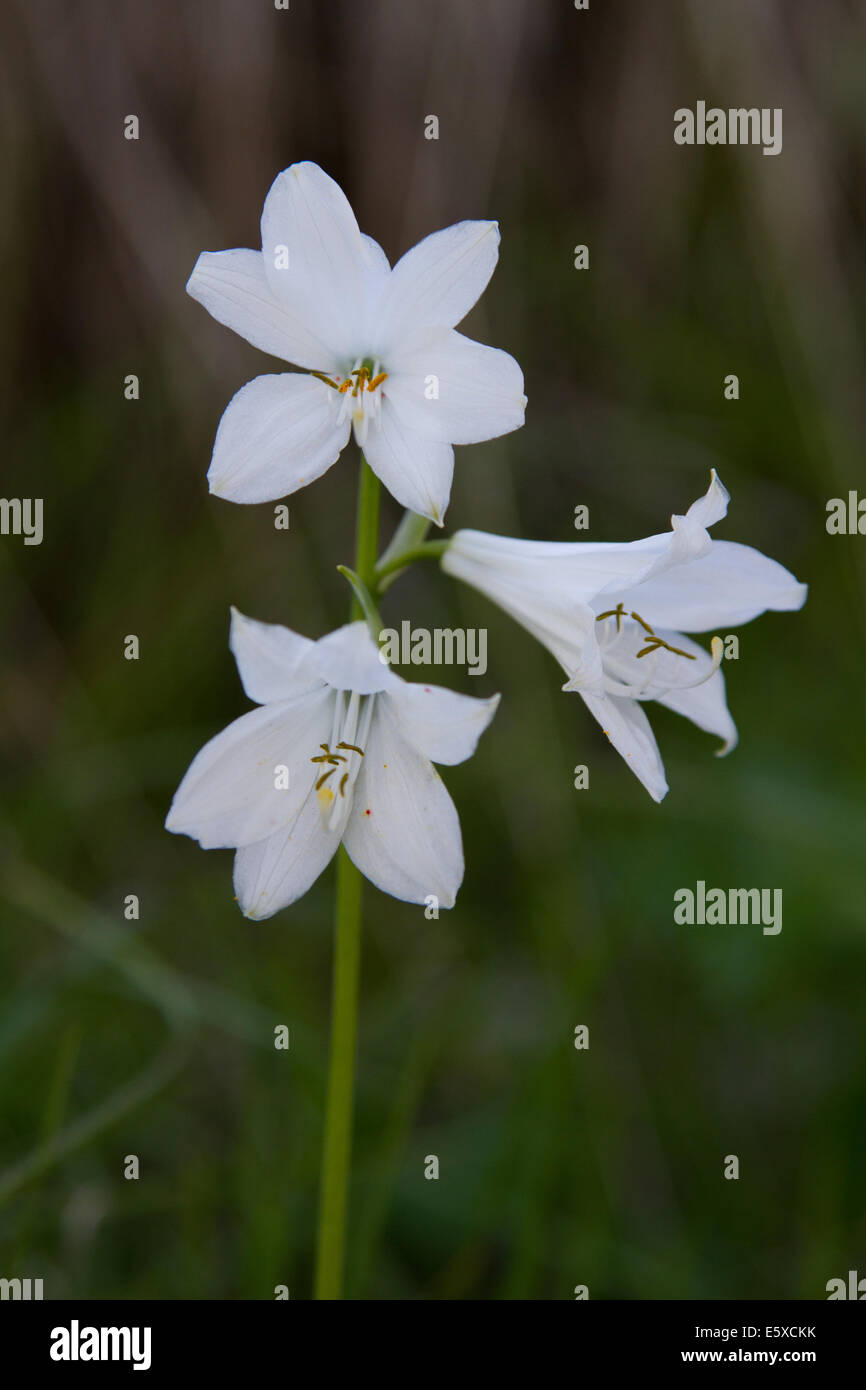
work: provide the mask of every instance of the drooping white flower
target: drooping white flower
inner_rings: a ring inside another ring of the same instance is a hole
[[[384,664],[364,622],[351,623],[314,643],[282,626],[256,622],[233,610],[230,643],[246,694],[261,706],[237,719],[198,752],[179,787],[166,820],[166,829],[194,837],[203,848],[236,847],[234,878],[236,896],[246,917],[266,919],[304,894],[330,861],[341,841],[359,870],[384,892],[420,904],[433,894],[441,907],[452,907],[465,870],[457,811],[432,762],[453,765],[468,759],[498,706],[499,695],[483,701],[438,687],[405,682]]]
[[[339,186],[315,164],[303,161],[282,171],[267,194],[262,219],[262,251],[238,249],[200,255],[186,290],[220,321],[264,351],[304,369],[301,373],[260,376],[241,389],[229,404],[218,429],[208,477],[211,491],[234,502],[253,503],[280,498],[317,479],[335,462],[353,430],[371,467],[400,504],[441,524],[449,499],[454,459],[452,445],[487,440],[521,427],[526,403],[520,366],[507,353],[472,341],[454,330],[482,294],[497,263],[499,235],[494,221],[464,221],[428,236],[391,268],[381,246],[360,231],[350,205]]]
[[[668,789],[660,753],[642,704],[653,699],[692,720],[697,726],[724,739],[723,754],[735,746],[738,734],[727,707],[721,662],[722,640],[714,636],[712,655],[682,633],[730,629],[768,610],[789,611],[801,608],[808,592],[784,567],[750,546],[711,539],[706,529],[726,516],[729,495],[713,471],[709,491],[682,516],[672,516],[672,530],[630,543],[534,542],[466,530],[457,532],[442,559],[443,569],[485,593],[551,650],[569,677],[562,689],[579,693],[609,738],[656,801],[661,801]]]

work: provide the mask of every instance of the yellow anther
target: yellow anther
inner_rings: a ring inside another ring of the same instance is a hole
[[[696,660],[696,656],[686,652],[673,646],[653,633],[647,646],[642,649],[637,655],[640,658],[652,652],[662,648],[672,653],[683,657],[687,659]]]
[[[387,379],[387,373],[381,372],[374,377],[369,367],[363,366],[353,369],[340,383],[324,373],[312,370],[310,374],[341,394],[351,393],[354,397],[358,397],[364,390],[373,391]]]
[[[631,611],[629,616],[639,624],[648,635],[647,645],[637,653],[637,657],[641,658],[661,648],[687,659],[696,660],[696,656],[673,646],[657,635],[652,627],[635,611]],[[601,621],[609,617],[615,617],[617,625],[617,632],[621,632],[621,622],[626,613],[623,605],[620,601],[615,608],[598,615],[596,621]]]
[[[340,389],[334,381],[328,376],[323,373],[316,371],[311,371],[310,374],[318,379],[328,386],[335,390],[339,390]]]
[[[596,621],[601,621],[609,617],[615,617],[617,625],[617,632],[621,632],[621,620],[625,615],[625,611],[622,602],[618,602],[616,609],[606,611],[598,616]]]
[[[648,634],[654,637],[655,634],[652,628],[646,621],[642,619],[638,613],[632,611],[630,616],[640,624]]]
[[[309,760],[313,763],[327,763],[331,764],[335,767],[341,763],[346,762],[346,759],[342,754],[332,753],[328,744],[323,743],[319,745],[324,751],[321,755],[316,755]]]

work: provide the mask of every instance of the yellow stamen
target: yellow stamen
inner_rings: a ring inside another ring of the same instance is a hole
[[[679,655],[687,659],[696,660],[696,656],[676,648],[664,640],[653,634],[647,646],[637,653],[637,657],[640,658],[652,652],[657,650],[661,647],[673,654]]]
[[[318,379],[331,388],[336,390],[340,389],[332,379],[323,373],[316,371],[311,371],[310,374]]]
[[[332,377],[317,371],[311,371],[310,374],[341,394],[351,393],[356,398],[366,390],[369,392],[376,390],[387,378],[387,372],[380,372],[373,378],[370,367],[363,365],[349,373],[345,379],[338,383]]]
[[[638,613],[632,611],[630,616],[640,624],[651,636],[655,636],[653,629],[646,621],[642,619]]]
[[[597,617],[596,621],[601,621],[609,617],[615,617],[617,625],[617,632],[621,632],[621,621],[625,614],[623,603],[620,601],[615,609],[604,612]]]

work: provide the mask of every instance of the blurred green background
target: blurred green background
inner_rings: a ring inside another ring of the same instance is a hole
[[[489,674],[428,673],[475,695],[503,692],[501,708],[473,761],[444,773],[462,818],[468,872],[455,909],[435,920],[366,886],[360,1049],[348,1267],[348,1296],[375,1299],[569,1299],[585,1283],[592,1298],[824,1299],[827,1280],[866,1265],[863,606],[866,539],[825,533],[826,500],[864,486],[866,267],[866,4],[606,2],[579,14],[568,0],[292,0],[289,12],[236,0],[59,4],[14,0],[0,14],[0,342],[4,496],[44,497],[45,542],[0,541],[0,751],[0,1276],[43,1277],[46,1297],[271,1299],[276,1283],[309,1297],[328,1043],[333,869],[295,907],[260,925],[243,920],[232,899],[230,858],[162,830],[171,795],[197,748],[247,707],[227,645],[229,605],[318,637],[344,620],[349,594],[334,566],[352,559],[355,464],[351,449],[322,481],[290,498],[291,530],[274,531],[272,506],[241,508],[208,497],[205,478],[215,426],[233,391],[274,364],[210,319],[183,291],[199,250],[258,245],[260,205],[276,172],[296,159],[315,159],[345,187],[361,222],[394,259],[427,232],[469,216],[501,221],[501,265],[465,331],[514,353],[525,370],[529,408],[522,432],[458,452],[448,525],[571,540],[575,504],[590,506],[589,540],[627,540],[663,529],[720,473],[733,502],[716,535],[760,546],[812,586],[804,612],[768,616],[743,629],[726,681],[742,743],[727,761],[714,760],[715,741],[657,706],[650,711],[672,789],[660,808],[642,790],[541,647],[483,599],[427,567],[402,578],[385,597],[385,620],[489,628]],[[784,149],[676,147],[672,111],[695,102],[784,108]],[[783,888],[784,928],[676,926],[672,893],[696,883]],[[575,764],[590,765],[590,790],[573,790]],[[140,375],[141,400],[124,400],[125,374]],[[140,661],[122,659],[127,633],[140,636]],[[125,1155],[140,1156],[140,1181],[123,1180]],[[272,1047],[278,1023],[292,1030],[288,1054]],[[128,893],[140,895],[140,922],[123,919]],[[439,1155],[440,1181],[424,1181],[425,1155]],[[573,269],[575,244],[589,245],[590,270]],[[140,116],[141,140],[123,140],[128,113]],[[722,398],[729,372],[740,376],[740,401]],[[740,1156],[740,1181],[722,1178],[729,1153]],[[429,113],[439,115],[439,142],[423,139]],[[590,1027],[589,1051],[572,1047],[579,1023]],[[382,544],[399,514],[387,499]]]

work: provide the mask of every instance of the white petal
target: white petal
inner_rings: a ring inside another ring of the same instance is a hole
[[[211,493],[231,501],[248,504],[282,498],[315,480],[331,467],[349,439],[350,422],[336,423],[336,413],[329,399],[331,389],[314,377],[305,374],[289,373],[259,376],[238,391],[229,404],[218,427],[208,478]]]
[[[265,272],[273,294],[314,327],[342,361],[363,351],[369,300],[378,298],[386,279],[381,249],[361,233],[350,205],[337,183],[312,162],[298,162],[277,176],[265,200],[261,226]],[[288,265],[278,269],[284,257],[281,247],[288,252]]]
[[[658,698],[657,702],[687,718],[703,731],[722,737],[724,746],[716,752],[719,757],[733,750],[738,741],[737,729],[727,707],[725,683],[722,671],[718,669],[707,681],[688,689],[676,690]],[[672,644],[696,656],[695,673],[697,676],[711,664],[711,657],[704,649],[681,633],[666,631],[658,634]]]
[[[310,794],[293,822],[264,841],[241,848],[235,857],[234,874],[235,892],[243,914],[254,920],[263,920],[300,898],[319,876],[335,853],[340,841],[339,834],[327,830],[320,815],[316,795]]]
[[[344,838],[345,847],[356,865],[380,890],[404,901],[422,903],[433,894],[441,907],[452,907],[463,876],[464,866],[459,820],[452,800],[431,763],[405,738],[385,700],[378,700]]]
[[[192,836],[205,848],[236,847],[259,841],[292,822],[316,779],[318,767],[309,761],[330,733],[334,694],[324,688],[288,700],[260,707],[239,718],[211,740],[196,755],[176,793],[166,821],[167,830]],[[289,772],[289,788],[276,788],[276,767],[285,765]]]
[[[425,438],[404,426],[386,399],[383,406],[378,426],[371,429],[364,446],[364,453],[368,463],[394,498],[403,506],[426,517],[441,527],[449,500],[454,466],[453,448],[450,444]]]
[[[691,505],[686,515],[695,524],[706,529],[726,516],[730,499],[730,495],[718,477],[716,470],[712,468],[710,485],[706,494]]]
[[[340,360],[319,335],[290,305],[280,300],[268,285],[262,253],[244,248],[213,253],[205,252],[200,255],[186,287],[188,293],[206,308],[214,318],[263,351],[303,367],[331,373],[340,369]]]
[[[697,632],[743,624],[767,610],[790,611],[802,608],[809,589],[780,564],[751,547],[726,541],[714,541],[709,552],[691,561],[688,565],[658,574],[623,595],[623,603],[636,607],[647,621],[655,625]]]
[[[295,673],[298,678],[314,677],[323,680],[334,689],[352,691],[362,695],[383,691],[397,684],[400,680],[380,657],[380,652],[364,621],[357,621],[346,625],[327,635],[312,645]]]
[[[318,681],[297,682],[296,669],[300,660],[315,645],[312,641],[281,625],[264,623],[248,618],[232,606],[231,613],[230,648],[234,656],[245,692],[249,698],[261,704],[284,700],[309,688]]]
[[[508,353],[476,342],[451,329],[431,329],[414,337],[410,346],[388,359],[388,398],[406,426],[429,438],[457,444],[468,444],[501,436],[523,426],[526,402],[521,368]],[[438,395],[428,398],[433,388],[432,377]]]
[[[559,604],[590,604],[599,595],[617,594],[643,577],[670,548],[672,532],[629,543],[547,542],[518,539],[464,529],[457,532],[442,560],[442,568],[480,589],[506,606],[498,596],[499,591],[515,592],[520,588],[527,588],[540,600],[551,594]]]
[[[594,604],[596,608],[608,606],[607,599],[634,590],[675,566],[689,569],[696,559],[709,552],[714,543],[699,520],[700,516],[715,517],[727,495],[714,474],[708,493],[683,516],[672,516],[672,530],[629,543],[543,542],[498,536],[472,530],[457,531],[441,563],[445,570],[483,590],[507,609],[508,605],[499,595],[525,588],[533,591],[535,604],[543,603],[545,594],[554,596],[555,607],[568,603]]]
[[[586,589],[594,586],[591,567],[583,577],[571,562],[575,544],[567,543],[566,565],[542,554],[547,548],[544,543],[515,541],[471,531],[457,531],[440,564],[446,572],[484,593],[551,651],[573,682],[599,689],[602,670],[595,637],[595,612],[579,598],[582,578]]]
[[[391,266],[385,251],[373,238],[362,233],[362,241],[365,251],[366,267],[366,273],[376,293],[376,302],[391,273]]]
[[[376,344],[383,361],[400,341],[423,326],[453,327],[461,321],[482,294],[492,274],[498,259],[499,232],[497,223],[486,221],[464,221],[430,235],[405,254],[391,272],[379,305]]]
[[[407,740],[434,762],[449,765],[461,763],[474,753],[479,738],[492,720],[500,699],[499,694],[487,699],[479,699],[439,687],[401,681],[383,696]]]
[[[582,697],[610,741],[621,755],[655,801],[660,802],[668,791],[664,768],[656,741],[645,713],[637,701],[606,696],[600,697],[581,691]]]

